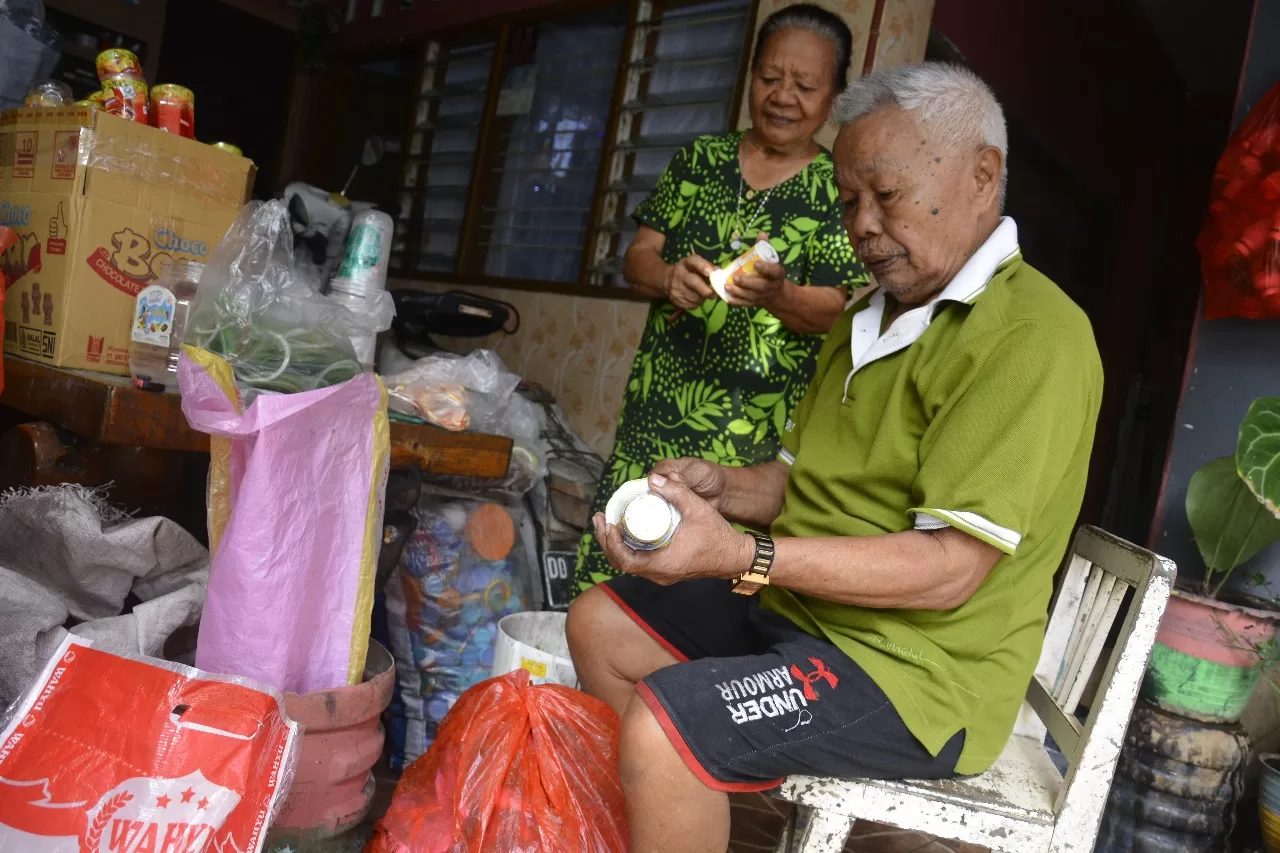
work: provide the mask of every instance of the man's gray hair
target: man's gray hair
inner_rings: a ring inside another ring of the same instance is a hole
[[[894,106],[917,113],[920,121],[931,128],[940,143],[954,150],[972,150],[977,147],[990,146],[999,149],[1005,162],[1000,179],[1000,204],[1003,209],[1007,178],[1008,136],[1003,110],[989,87],[974,73],[962,67],[934,61],[877,71],[854,82],[837,100],[834,111],[835,121],[843,127],[883,107]]]

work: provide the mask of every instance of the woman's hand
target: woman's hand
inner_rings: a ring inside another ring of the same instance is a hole
[[[781,295],[786,287],[785,266],[757,260],[754,274],[749,275],[739,272],[724,286],[731,305],[767,307]],[[761,231],[757,236],[757,240],[768,240],[768,235]]]
[[[668,299],[679,308],[687,310],[695,309],[708,299],[716,298],[715,291],[711,288],[708,277],[715,268],[709,261],[697,255],[690,255],[670,267],[664,285]]]

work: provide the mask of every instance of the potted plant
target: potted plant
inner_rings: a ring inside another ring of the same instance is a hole
[[[1242,423],[1235,455],[1210,462],[1198,470],[1190,481],[1186,499],[1187,516],[1207,571],[1198,593],[1176,589],[1165,613],[1145,681],[1143,696],[1166,710],[1205,722],[1236,723],[1267,662],[1274,662],[1280,607],[1275,602],[1224,600],[1223,590],[1233,571],[1268,546],[1280,541],[1280,397],[1263,397],[1254,401]]]

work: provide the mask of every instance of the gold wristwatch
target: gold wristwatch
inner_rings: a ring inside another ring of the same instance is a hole
[[[755,554],[750,568],[737,578],[732,581],[732,592],[744,595],[751,595],[756,593],[764,586],[769,585],[769,572],[774,562],[775,550],[775,544],[770,536],[752,531],[750,535],[755,539]]]

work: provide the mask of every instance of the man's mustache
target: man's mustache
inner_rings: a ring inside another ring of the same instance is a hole
[[[892,257],[903,254],[902,248],[896,246],[880,244],[873,240],[865,240],[858,243],[857,252],[860,259],[873,261]]]

